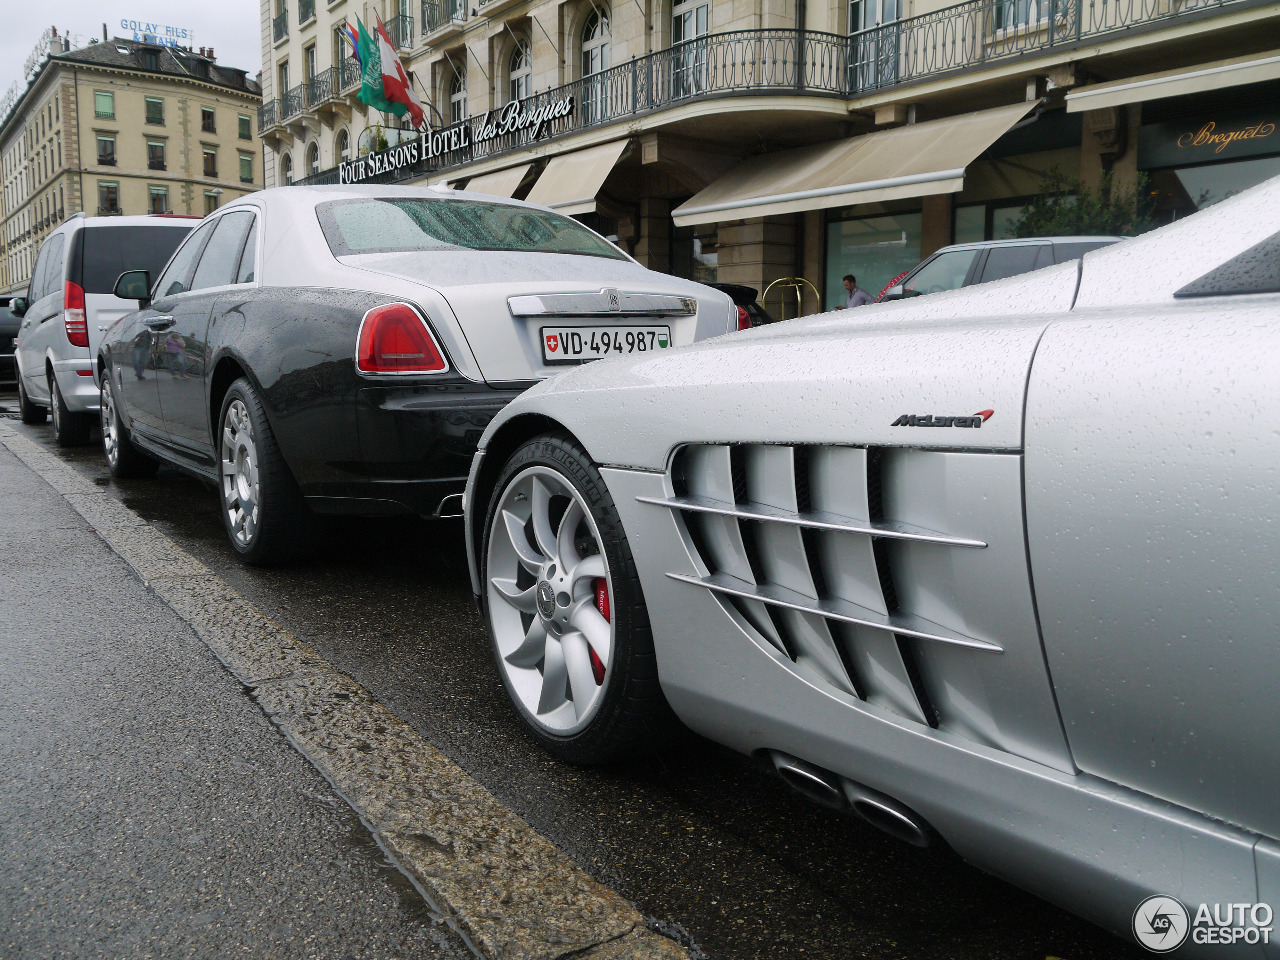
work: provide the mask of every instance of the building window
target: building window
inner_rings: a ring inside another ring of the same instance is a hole
[[[159,71],[159,51],[155,49],[142,49],[140,53],[141,64],[144,69],[155,71]]]
[[[293,181],[293,167],[290,153],[283,154],[280,161],[281,179],[284,185],[292,185]]]
[[[149,185],[149,212],[153,214],[161,214],[169,212],[168,195],[168,190],[167,186],[159,185]]]
[[[164,114],[164,101],[160,98],[147,97],[145,101],[145,123],[155,125],[164,125],[165,121]]]
[[[465,64],[460,69],[455,67],[449,88],[450,122],[457,123],[467,118],[467,103],[466,70]]]
[[[217,177],[217,155],[215,150],[205,149],[203,152],[203,174],[207,177]]]
[[[246,115],[239,115],[238,120],[238,138],[244,140],[252,140],[252,127],[251,118]]]
[[[874,298],[889,281],[918,264],[921,258],[922,218],[920,211],[850,219],[830,220],[827,225],[825,310],[843,307],[848,297],[841,280],[846,273],[854,275],[858,285]]]
[[[611,36],[609,18],[595,8],[583,28],[581,47],[581,66],[583,79],[589,81],[583,85],[582,100],[582,116],[587,123],[599,121],[604,116],[605,98],[605,86],[600,80],[592,81],[588,79],[604,72],[609,68]]]
[[[509,89],[509,100],[514,101],[526,99],[531,95],[532,62],[531,52],[527,41],[521,38],[513,51],[509,67],[510,78]]]
[[[148,169],[153,170],[163,170],[167,169],[166,157],[166,145],[164,141],[147,141]]]
[[[289,91],[289,66],[287,61],[282,63],[278,67],[279,89],[279,95],[282,100]]]
[[[312,143],[309,147],[307,153],[307,172],[308,176],[314,176],[318,174],[320,169],[319,153],[318,144]]]
[[[339,163],[350,161],[350,138],[349,133],[346,129],[339,131],[336,142],[336,152]]]
[[[706,45],[697,41],[709,33],[710,4],[699,0],[677,0],[672,9],[672,46],[675,53],[673,64],[673,94],[678,97],[688,96],[706,89],[707,55]]]
[[[94,95],[95,111],[95,117],[101,119],[115,119],[114,102],[114,95],[112,92],[100,91],[96,91]]]
[[[205,214],[207,215],[217,210],[220,197],[218,191],[206,191],[204,195],[205,203]]]
[[[208,107],[201,107],[201,128],[203,132],[212,133],[216,133],[216,120],[215,109]]]
[[[241,154],[239,157],[239,169],[240,181],[243,183],[253,183],[253,158],[249,155]]]
[[[116,165],[115,136],[97,136],[97,161],[99,165]]]
[[[115,182],[98,181],[99,214],[112,214],[120,212],[119,199],[119,185]]]

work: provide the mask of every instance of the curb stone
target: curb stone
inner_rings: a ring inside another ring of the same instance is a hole
[[[673,941],[648,929],[635,906],[591,877],[370,694],[229,587],[209,569],[134,512],[9,425],[0,422],[0,442],[55,489],[161,600],[187,622],[298,750],[313,763],[360,816],[398,867],[411,879],[436,914],[486,960],[687,960],[688,953]]]

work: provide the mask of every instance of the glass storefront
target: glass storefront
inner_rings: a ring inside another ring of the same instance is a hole
[[[1206,165],[1150,171],[1151,186],[1156,195],[1156,215],[1160,222],[1168,222],[1188,215],[1241,192],[1280,174],[1280,156]]]
[[[841,279],[847,274],[855,275],[858,285],[874,298],[889,281],[918,264],[921,258],[922,216],[920,212],[912,212],[829,221],[827,226],[824,302],[823,309],[828,310],[843,306],[847,298]]]
[[[1014,238],[1014,227],[1026,211],[1026,203],[1022,200],[1017,200],[956,206],[953,217],[954,244]]]
[[[718,226],[714,224],[686,227],[674,227],[671,234],[670,271],[673,275],[703,283],[716,282],[718,270]]]

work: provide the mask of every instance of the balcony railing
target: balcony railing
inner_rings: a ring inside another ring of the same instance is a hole
[[[280,42],[288,33],[288,19],[287,8],[281,10],[280,14],[273,18],[272,24],[273,32],[273,42]]]
[[[287,91],[281,99],[280,104],[280,119],[284,121],[301,113],[305,106],[305,87],[300,84]]]
[[[467,20],[468,12],[467,0],[423,0],[422,9],[423,34],[424,36],[450,23],[461,24]]]
[[[262,131],[274,126],[279,122],[279,101],[274,100],[264,101],[258,110],[259,130]]]
[[[362,78],[360,64],[352,58],[342,58],[340,72],[340,81],[337,90],[343,92],[360,85]]]
[[[330,97],[334,94],[334,68],[329,68],[312,77],[306,84],[306,95],[308,107],[314,107]]]
[[[298,0],[298,19],[299,25],[304,24],[315,17],[315,0]]]
[[[412,15],[402,14],[388,19],[385,24],[394,49],[406,49],[412,46],[413,40],[413,29],[414,25]]]

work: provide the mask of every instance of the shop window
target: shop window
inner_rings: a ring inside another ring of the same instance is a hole
[[[916,266],[921,258],[922,215],[919,211],[827,222],[825,309],[833,309],[846,303],[846,294],[841,281],[844,275],[853,273],[859,286],[874,297],[889,281]]]
[[[164,125],[165,121],[164,112],[164,99],[148,97],[145,101],[145,123],[155,125]]]
[[[1185,216],[1246,190],[1274,176],[1280,175],[1280,157],[1261,158],[1151,171],[1149,175],[1152,190],[1154,194],[1157,219],[1163,224]]]
[[[955,207],[953,218],[953,242],[957,244],[979,242],[986,240],[986,204],[975,204]]]
[[[712,224],[696,226],[673,228],[671,238],[670,272],[676,276],[704,283],[716,282],[718,272],[718,227]]]

